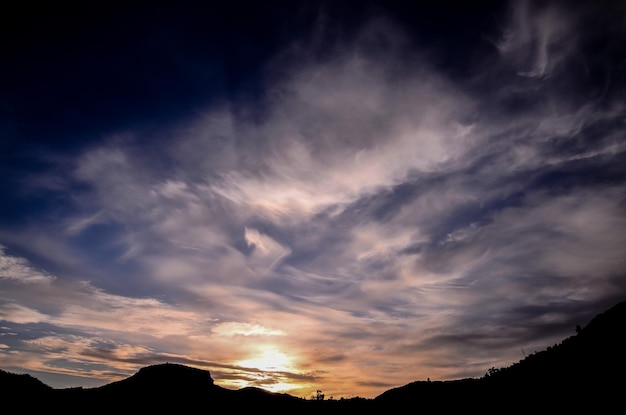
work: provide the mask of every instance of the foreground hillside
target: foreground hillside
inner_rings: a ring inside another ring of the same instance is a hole
[[[541,411],[554,410],[560,413],[566,409],[579,411],[582,407],[597,411],[602,408],[609,409],[617,405],[622,406],[626,366],[626,302],[622,302],[592,319],[587,326],[578,330],[576,334],[541,352],[533,354],[506,368],[490,369],[483,378],[438,382],[417,382],[386,391],[375,399],[380,403],[399,404],[416,404],[433,408],[447,409],[480,408],[484,410],[520,410]]]
[[[546,350],[529,356],[517,363],[505,368],[490,369],[484,377],[450,381],[414,382],[385,392],[373,399],[354,398],[329,401],[310,401],[285,394],[271,393],[258,388],[226,389],[215,384],[208,371],[177,364],[163,364],[144,367],[131,377],[96,388],[53,389],[29,375],[19,375],[0,370],[0,393],[9,398],[6,402],[13,407],[27,411],[58,410],[68,413],[81,413],[95,409],[108,412],[123,413],[154,411],[196,412],[201,413],[229,411],[240,412],[270,410],[275,413],[351,413],[369,410],[398,410],[414,412],[436,410],[441,412],[476,410],[492,413],[530,411],[537,413],[589,410],[595,413],[604,412],[621,405],[625,382],[623,377],[626,366],[626,302],[622,302],[592,319],[587,326],[578,330],[577,334]]]

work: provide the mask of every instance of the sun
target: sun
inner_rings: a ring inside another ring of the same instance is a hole
[[[291,357],[280,351],[274,346],[257,346],[256,350],[252,352],[249,358],[238,361],[234,363],[246,374],[243,378],[231,380],[229,383],[237,387],[256,386],[272,392],[284,392],[297,390],[302,388],[307,385],[293,382],[292,375],[301,373],[295,368],[297,366]]]
[[[250,368],[254,368],[263,371],[292,371],[291,363],[291,359],[283,353],[274,349],[264,349],[257,355],[255,357],[237,362],[239,366]]]

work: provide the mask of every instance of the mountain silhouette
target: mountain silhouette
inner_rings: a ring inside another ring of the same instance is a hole
[[[106,394],[131,394],[135,396],[149,396],[155,394],[173,395],[183,397],[200,393],[216,393],[217,387],[214,382],[208,371],[177,364],[164,363],[166,364],[150,366],[142,368],[135,374],[128,378],[105,385],[97,389],[99,393]]]
[[[231,411],[242,413],[270,410],[275,413],[355,413],[373,411],[416,411],[461,412],[478,410],[489,413],[532,411],[534,413],[588,411],[600,414],[621,406],[626,364],[626,300],[593,318],[585,328],[577,327],[576,334],[543,351],[535,353],[508,367],[488,369],[483,377],[443,381],[417,381],[386,391],[372,399],[358,398],[334,400],[310,400],[250,387],[234,390],[216,385],[209,371],[174,363],[165,363],[144,367],[130,377],[95,388],[76,388],[54,389],[29,375],[15,374],[0,369],[0,393],[7,398],[4,403],[16,409],[53,411],[59,410],[65,413],[81,413],[96,409],[103,412],[130,413],[153,411],[173,411],[177,413],[201,413]]]
[[[4,396],[11,396],[26,391],[37,396],[48,393],[52,393],[53,389],[39,380],[28,374],[14,374],[0,369],[0,393]]]
[[[483,411],[510,410],[520,411],[525,410],[546,412],[550,410],[560,413],[569,410],[578,412],[585,408],[597,413],[602,408],[607,409],[620,405],[625,382],[626,362],[626,300],[593,318],[585,328],[577,327],[577,334],[541,352],[535,353],[508,367],[498,369],[490,368],[483,378],[435,382],[419,381],[386,391],[374,399],[381,404],[407,404],[420,402],[420,406],[445,410],[458,410],[468,407],[482,408]]]
[[[54,399],[55,404],[73,412],[80,412],[91,407],[95,403],[104,411],[121,412],[172,411],[177,413],[195,411],[199,408],[205,408],[215,406],[226,407],[230,410],[241,411],[268,406],[274,406],[282,410],[290,410],[305,400],[286,394],[269,392],[259,388],[248,387],[237,390],[229,389],[216,385],[209,371],[173,363],[164,363],[141,368],[138,372],[128,378],[99,387],[87,389],[77,388],[66,389]]]

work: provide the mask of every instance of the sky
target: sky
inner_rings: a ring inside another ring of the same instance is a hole
[[[209,370],[217,385],[235,389],[252,386],[308,398],[319,389],[328,397],[371,397],[416,380],[448,380],[483,376],[490,367],[505,367],[572,336],[594,316],[626,298],[626,3],[619,1],[275,1],[247,3],[235,0],[206,2],[83,2],[77,5],[27,4],[1,14],[0,117],[0,369],[31,374],[53,387],[98,386],[125,378],[147,365],[174,362]]]

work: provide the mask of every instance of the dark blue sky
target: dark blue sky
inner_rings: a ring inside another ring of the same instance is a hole
[[[445,379],[482,375],[488,369],[519,361],[521,350],[539,350],[573,334],[573,328],[626,297],[625,64],[626,7],[619,1],[582,2],[321,1],[229,2],[85,2],[80,5],[19,5],[0,16],[0,294],[0,368],[34,373],[55,386],[102,384],[134,372],[144,364],[173,360],[209,369],[218,383],[234,387],[253,385],[303,396],[320,388],[331,396],[370,396],[420,378]]]

